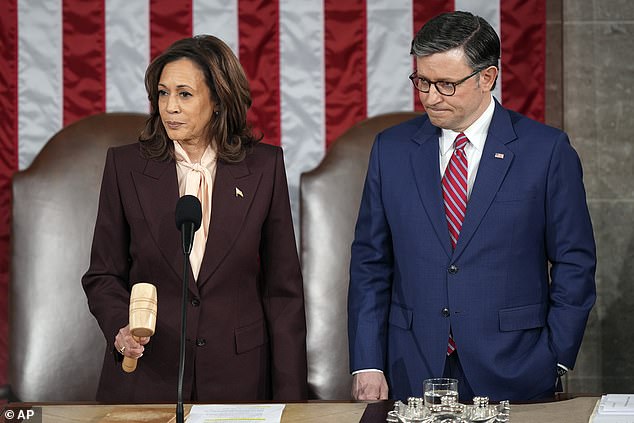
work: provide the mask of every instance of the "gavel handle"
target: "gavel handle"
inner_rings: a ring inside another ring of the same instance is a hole
[[[122,369],[127,373],[129,373],[134,372],[137,366],[137,361],[138,359],[125,356],[122,363]],[[139,339],[139,338],[135,336],[133,337],[138,343]]]

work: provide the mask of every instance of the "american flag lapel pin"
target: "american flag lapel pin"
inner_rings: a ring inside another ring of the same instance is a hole
[[[244,198],[243,192],[237,187],[235,187],[235,196],[237,197]]]
[[[498,159],[502,159],[504,158],[504,154],[502,153],[495,153],[494,157]]]

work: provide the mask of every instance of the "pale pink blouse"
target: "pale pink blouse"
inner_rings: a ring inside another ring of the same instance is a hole
[[[197,280],[204,254],[209,232],[212,203],[212,194],[217,165],[216,151],[208,144],[199,163],[192,163],[182,146],[178,142],[174,141],[177,173],[180,196],[187,195],[194,195],[200,200],[202,208],[202,220],[200,229],[195,233],[192,251],[190,255],[190,262],[195,281]]]

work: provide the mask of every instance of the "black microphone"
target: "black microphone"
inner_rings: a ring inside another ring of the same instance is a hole
[[[175,217],[176,225],[182,235],[183,251],[184,255],[189,255],[191,252],[193,244],[194,234],[200,227],[202,218],[201,204],[197,197],[190,195],[183,195],[178,201],[176,206]]]
[[[177,396],[176,419],[177,423],[184,423],[184,410],[182,392],[184,374],[185,354],[186,317],[187,301],[187,290],[189,270],[189,256],[193,247],[194,233],[200,228],[202,217],[201,204],[197,197],[190,195],[185,195],[178,200],[175,213],[175,219],[177,228],[181,231],[182,237],[182,244],[184,256],[184,266],[182,292],[181,321],[180,346],[180,352],[178,378]]]

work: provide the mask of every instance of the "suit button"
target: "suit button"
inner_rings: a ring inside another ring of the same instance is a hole
[[[456,265],[452,264],[448,269],[448,273],[452,274],[456,274],[457,273],[459,269]]]
[[[206,340],[204,338],[200,338],[196,340],[196,344],[198,347],[202,347],[206,345]]]
[[[450,316],[450,312],[448,308],[443,308],[441,312],[443,317],[448,317]]]
[[[191,305],[195,307],[197,307],[201,304],[200,303],[199,299],[195,298],[191,300]]]

